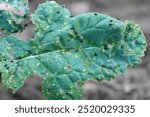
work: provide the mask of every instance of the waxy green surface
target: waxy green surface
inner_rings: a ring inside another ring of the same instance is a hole
[[[138,25],[137,25],[130,21],[126,21],[124,23],[115,18],[110,17],[110,16],[98,13],[84,13],[70,18],[69,10],[57,4],[57,3],[53,1],[41,4],[32,16],[32,23],[36,26],[35,37],[29,41],[23,41],[11,36],[7,36],[0,39],[0,69],[2,80],[4,87],[12,89],[13,91],[17,91],[21,87],[22,87],[26,79],[35,74],[37,74],[43,78],[42,87],[42,91],[44,95],[48,97],[48,99],[79,99],[82,95],[82,86],[86,81],[90,79],[94,79],[98,81],[106,80],[110,80],[126,72],[128,66],[134,67],[141,62],[140,58],[144,56],[144,52],[146,49],[146,42],[145,38]]]

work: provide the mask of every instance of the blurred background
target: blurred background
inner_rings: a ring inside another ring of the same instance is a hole
[[[134,69],[129,68],[127,72],[122,76],[120,76],[117,78],[111,81],[95,82],[97,81],[89,81],[83,86],[84,92],[84,96],[80,99],[100,100],[111,99],[127,99],[134,100],[139,99],[137,100],[146,99],[150,99],[150,47],[148,46],[145,56],[142,60],[142,63]],[[72,15],[76,15],[83,12],[98,12],[102,13],[107,14],[113,17],[117,17],[123,21],[127,20],[132,20],[136,23],[139,24],[146,37],[148,45],[150,45],[150,0],[54,0],[60,4],[65,4],[66,7],[70,9]],[[5,91],[0,83],[0,99],[15,99],[13,100],[20,99],[22,100],[27,99],[47,99],[42,95],[41,90],[41,84],[42,80],[37,76],[33,76],[26,81],[25,85],[14,94],[10,91]],[[14,34],[17,36],[27,40],[34,37],[34,27],[31,23],[22,33]],[[38,4],[49,0],[29,0],[30,4],[31,14],[37,8]]]

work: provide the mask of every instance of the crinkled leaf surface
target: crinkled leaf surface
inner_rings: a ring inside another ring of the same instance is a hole
[[[25,26],[26,21],[29,17],[29,11],[28,4],[28,0],[0,0],[0,33],[3,34],[8,34],[17,32],[22,31]]]
[[[32,16],[32,20],[36,27],[36,33],[35,38],[27,42],[23,41],[11,36],[3,37],[5,38],[0,39],[0,71],[2,75],[2,81],[3,85],[7,88],[13,89],[15,91],[23,86],[25,80],[32,75],[37,74],[43,78],[42,89],[43,94],[47,96],[49,100],[50,99],[80,99],[82,92],[82,86],[86,81],[90,79],[94,79],[99,81],[104,80],[110,80],[115,77],[124,73],[128,66],[134,66],[140,63],[140,57],[143,57],[146,46],[145,38],[138,25],[134,24],[133,22],[127,21],[124,23],[118,20],[107,15],[96,13],[85,13],[74,17],[70,17],[69,11],[65,8],[52,1],[41,4]]]

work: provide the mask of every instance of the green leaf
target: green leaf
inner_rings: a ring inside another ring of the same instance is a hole
[[[2,74],[2,82],[4,87],[12,89],[15,91],[22,87],[26,79],[32,75],[37,74],[43,78],[42,89],[43,94],[49,98],[47,99],[80,99],[82,92],[82,86],[86,81],[90,79],[94,79],[98,81],[107,80],[111,80],[117,76],[122,74],[126,71],[128,66],[132,66],[133,67],[141,62],[140,58],[144,56],[144,52],[146,48],[146,41],[144,36],[139,27],[131,21],[127,21],[124,23],[118,20],[107,15],[96,13],[84,13],[74,17],[70,17],[69,11],[65,8],[52,1],[41,4],[32,16],[32,20],[36,27],[36,33],[35,38],[29,41],[22,41],[14,37],[10,36],[5,37],[0,40],[0,71]]]
[[[29,18],[29,14],[28,1],[26,0],[0,0],[0,33],[3,34],[8,34],[17,32],[22,31],[25,27],[26,22],[27,24],[27,19]]]

